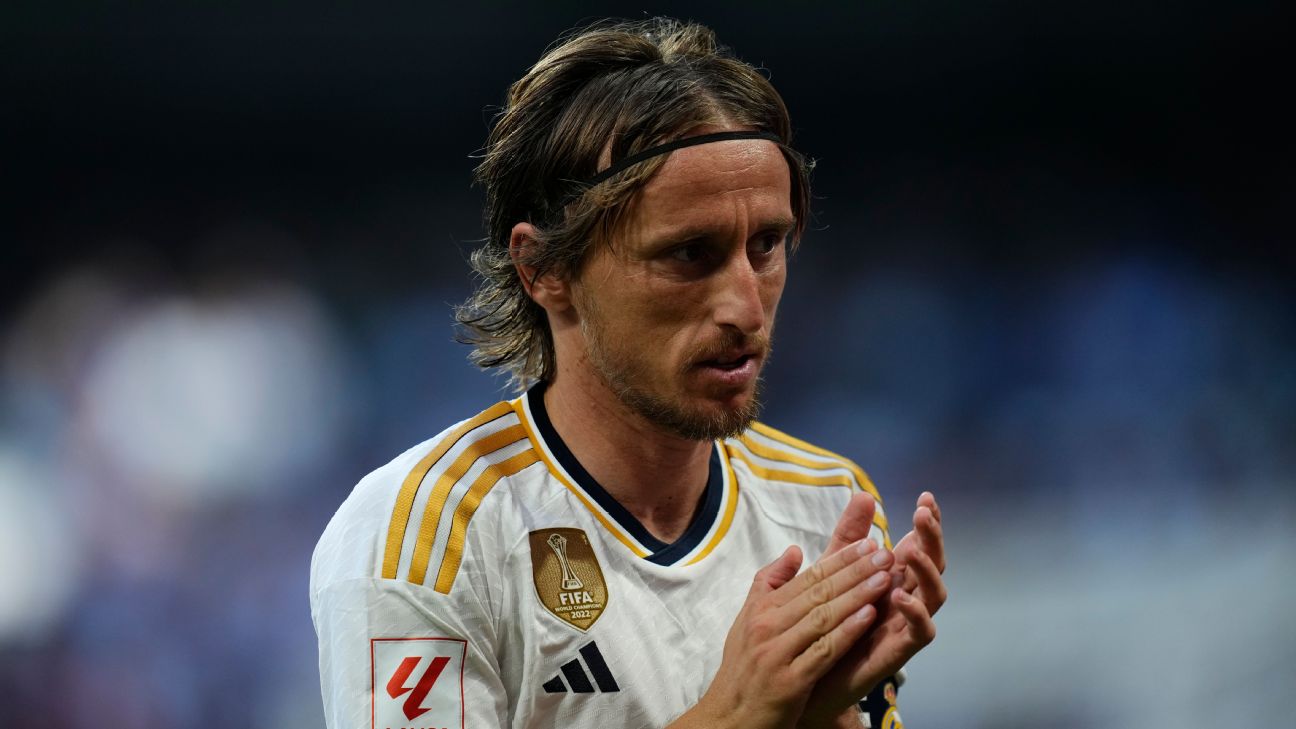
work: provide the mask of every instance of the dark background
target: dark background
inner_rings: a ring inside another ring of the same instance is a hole
[[[481,234],[472,160],[508,87],[562,31],[597,17],[666,14],[705,22],[744,59],[766,69],[792,111],[798,149],[817,159],[815,219],[794,262],[769,381],[768,422],[856,458],[876,479],[899,526],[920,489],[935,489],[949,513],[953,594],[937,642],[914,662],[901,704],[912,727],[1144,727],[1196,723],[1275,727],[1290,715],[1296,653],[1290,561],[1295,554],[1296,318],[1290,26],[1279,3],[1188,4],[879,2],[854,4],[390,4],[362,7],[296,3],[21,4],[0,9],[0,129],[4,135],[0,286],[0,585],[0,726],[301,726],[321,723],[305,582],[309,551],[328,517],[360,475],[500,397],[500,381],[472,371],[450,336],[450,308],[471,286],[464,260]]]
[[[823,5],[792,10],[778,4],[700,5],[654,9],[709,23],[747,60],[767,68],[794,112],[800,148],[822,161],[816,180],[822,225],[852,227],[853,246],[835,237],[817,246],[857,262],[899,261],[926,265],[1057,266],[1097,254],[1146,250],[1172,253],[1202,264],[1291,269],[1292,147],[1284,62],[1293,60],[1279,4],[1056,4],[939,2]],[[78,10],[54,3],[5,12],[4,77],[10,122],[10,203],[21,259],[5,271],[9,304],[74,257],[95,253],[106,235],[144,238],[173,267],[206,270],[193,238],[229,217],[260,217],[309,239],[310,265],[324,275],[356,264],[407,271],[405,277],[375,276],[380,286],[418,286],[414,271],[441,270],[446,247],[479,234],[472,211],[479,198],[468,186],[471,159],[506,88],[560,32],[604,13],[573,3],[434,6],[428,3],[394,3],[380,10],[298,4],[111,4]],[[422,219],[392,219],[382,201],[402,195],[421,200]],[[371,235],[372,245],[358,248],[346,233]],[[933,229],[953,232],[928,242]]]

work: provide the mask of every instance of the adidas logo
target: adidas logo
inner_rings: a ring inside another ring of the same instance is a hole
[[[579,649],[580,659],[574,659],[562,665],[560,673],[542,685],[545,693],[567,693],[569,685],[573,693],[595,693],[595,688],[590,679],[591,674],[599,692],[619,692],[619,687],[595,643],[592,642]]]

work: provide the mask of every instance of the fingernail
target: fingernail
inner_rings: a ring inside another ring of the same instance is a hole
[[[891,554],[884,550],[883,551],[879,551],[873,556],[872,561],[873,565],[881,567],[887,565],[891,559]]]
[[[856,548],[860,555],[866,555],[876,550],[877,546],[875,542],[871,539],[866,538],[857,543]]]
[[[890,581],[890,575],[886,572],[878,572],[871,576],[866,582],[866,586],[871,589],[878,589]]]
[[[912,596],[908,593],[904,591],[900,590],[894,595],[894,599],[901,603],[907,604],[912,601]]]
[[[855,613],[855,618],[861,622],[868,622],[872,620],[876,609],[870,604],[866,605]]]

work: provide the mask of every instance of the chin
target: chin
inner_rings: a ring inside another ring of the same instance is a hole
[[[742,391],[719,396],[709,395],[676,398],[638,397],[632,396],[624,401],[633,410],[659,428],[671,434],[685,439],[706,441],[735,436],[743,432],[758,415],[760,406],[758,390],[745,387]]]

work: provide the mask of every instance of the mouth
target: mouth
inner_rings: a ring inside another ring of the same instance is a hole
[[[729,353],[716,358],[700,361],[699,365],[705,367],[710,367],[725,371],[739,370],[755,359],[755,354],[743,352],[741,353]]]
[[[753,386],[758,376],[764,352],[760,347],[748,347],[726,350],[695,362],[694,370],[709,386],[729,391],[746,390]]]
[[[734,336],[718,341],[710,342],[711,346],[697,351],[689,366],[690,376],[711,395],[728,397],[751,391],[756,385],[763,365],[769,352],[768,341],[766,336]]]

